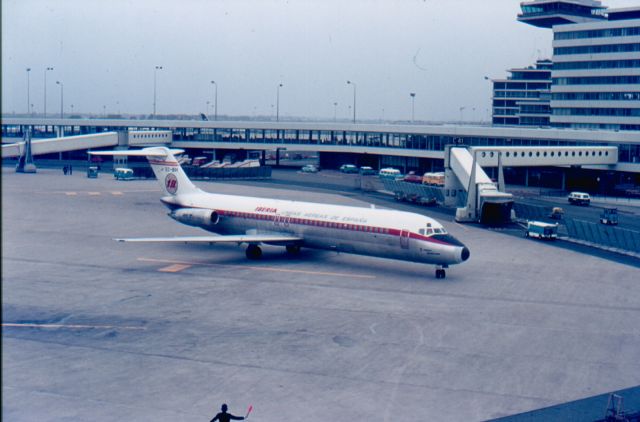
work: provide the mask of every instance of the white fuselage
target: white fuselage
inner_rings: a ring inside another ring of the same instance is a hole
[[[250,197],[215,194],[200,192],[161,198],[162,202],[173,210],[182,209],[198,209],[215,211],[217,218],[215,224],[193,224],[220,235],[275,233],[292,235],[304,239],[297,246],[426,263],[447,266],[465,261],[469,256],[468,249],[445,231],[441,224],[432,218],[412,213],[390,210]]]

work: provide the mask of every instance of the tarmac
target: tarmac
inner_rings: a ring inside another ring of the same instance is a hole
[[[397,419],[463,421],[495,418],[640,385],[640,286],[637,267],[568,249],[442,219],[446,228],[472,250],[469,262],[448,269],[446,280],[435,279],[433,266],[310,250],[293,259],[276,247],[265,247],[264,260],[247,262],[240,246],[119,244],[112,238],[204,234],[200,230],[178,224],[166,216],[156,181],[116,181],[106,174],[91,180],[81,173],[65,176],[58,170],[40,169],[37,174],[15,174],[11,168],[2,168],[2,418],[11,421],[111,420],[154,421],[210,420],[224,401],[232,413],[243,415],[252,404],[251,420],[360,421]],[[368,206],[363,198],[208,182],[195,182],[206,191]]]

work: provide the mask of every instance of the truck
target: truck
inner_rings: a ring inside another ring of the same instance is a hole
[[[618,223],[618,215],[617,208],[604,208],[602,213],[600,215],[600,223],[607,225],[617,225]]]
[[[535,238],[547,240],[553,240],[557,239],[558,223],[548,223],[537,221],[528,221],[527,226],[524,233],[525,237]]]

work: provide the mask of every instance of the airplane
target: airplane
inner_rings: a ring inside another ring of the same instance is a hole
[[[107,151],[90,151],[90,155],[131,156],[145,156],[162,188],[163,194],[160,201],[171,210],[168,215],[180,223],[201,228],[215,234],[206,236],[191,236],[114,239],[119,242],[228,243],[246,244],[246,258],[259,259],[262,254],[261,244],[284,246],[289,254],[297,255],[302,247],[431,264],[436,266],[435,278],[446,278],[445,268],[469,260],[470,250],[446,231],[442,225],[432,218],[414,213],[386,209],[358,207],[209,193],[194,186],[175,157],[185,150],[162,147],[149,147],[139,150]]]

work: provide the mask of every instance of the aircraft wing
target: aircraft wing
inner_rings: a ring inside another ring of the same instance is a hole
[[[278,234],[252,234],[250,235],[223,235],[201,236],[187,236],[165,237],[141,238],[121,238],[113,239],[119,242],[164,243],[253,243],[290,244],[304,240],[300,237]]]

